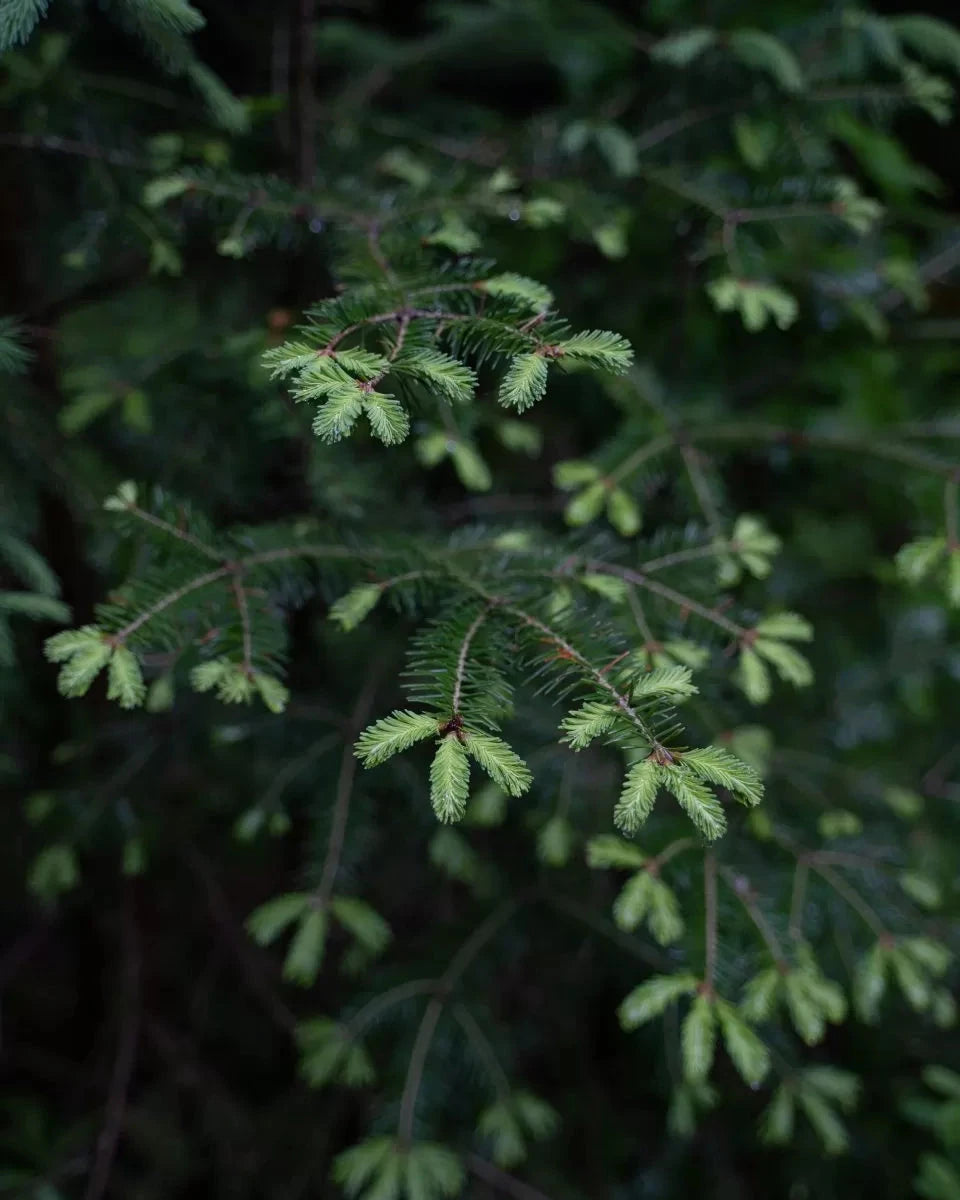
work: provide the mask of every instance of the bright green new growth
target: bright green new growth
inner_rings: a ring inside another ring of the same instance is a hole
[[[516,1086],[511,1038],[488,1035],[467,970],[518,909],[548,904],[641,963],[618,1017],[644,1061],[662,1048],[663,1030],[644,1027],[667,1016],[670,1107],[666,1127],[688,1137],[736,1074],[749,1089],[765,1088],[759,1138],[839,1154],[859,1081],[805,1055],[834,1025],[921,1013],[938,1030],[955,1022],[948,945],[913,931],[950,918],[950,863],[937,860],[901,747],[884,756],[885,727],[845,676],[808,706],[759,715],[779,686],[809,690],[815,676],[803,652],[814,630],[781,603],[815,610],[800,563],[817,561],[822,579],[883,570],[855,523],[826,537],[805,502],[740,514],[819,450],[871,458],[943,483],[943,531],[908,541],[895,556],[898,578],[960,607],[960,553],[956,538],[957,467],[926,449],[931,422],[867,435],[816,409],[817,388],[833,399],[840,372],[825,348],[822,379],[791,360],[836,330],[871,364],[843,361],[862,392],[916,397],[895,369],[908,336],[878,348],[899,306],[921,314],[929,269],[901,227],[897,193],[927,219],[928,173],[884,129],[899,105],[943,121],[950,86],[919,62],[960,70],[960,34],[940,21],[838,10],[778,37],[764,29],[695,27],[607,40],[680,88],[715,76],[723,96],[677,108],[669,81],[648,129],[592,92],[590,20],[572,33],[562,5],[444,5],[435,47],[487,22],[532,59],[548,46],[549,68],[570,92],[526,132],[515,170],[487,162],[485,138],[435,136],[417,116],[371,125],[331,107],[331,161],[296,185],[217,162],[217,144],[192,131],[169,164],[149,145],[124,208],[143,226],[152,272],[184,270],[177,243],[209,216],[208,238],[238,281],[240,261],[310,229],[336,293],[298,316],[280,309],[261,327],[194,345],[183,378],[237,354],[249,419],[198,417],[234,448],[253,441],[258,465],[280,444],[305,462],[275,522],[219,527],[180,498],[127,480],[102,506],[110,561],[130,566],[89,623],[45,642],[67,698],[101,687],[122,710],[142,709],[117,724],[150,753],[149,722],[200,725],[218,767],[251,763],[272,773],[233,834],[247,852],[306,824],[315,847],[296,883],[254,909],[246,931],[260,947],[282,947],[282,979],[309,1005],[335,972],[361,973],[337,1016],[295,1017],[265,988],[309,1086],[374,1084],[374,1059],[395,1035],[409,1045],[409,1066],[384,1053],[383,1088],[396,1076],[397,1133],[366,1138],[336,1157],[335,1179],[356,1200],[441,1200],[467,1188],[465,1170],[520,1167],[559,1123],[547,1102]],[[473,256],[498,238],[589,313],[609,279],[615,288],[664,233],[684,229],[683,355],[662,352],[659,300],[607,305],[595,320],[635,331],[635,351],[618,331],[577,332],[543,283]],[[340,890],[392,887],[397,828],[451,908],[473,923],[431,978],[404,977],[390,925],[368,901]],[[112,423],[167,453],[148,359],[65,365],[55,431],[65,445]],[[183,0],[122,0],[124,20],[230,131],[267,114],[261,97],[242,105],[194,57],[188,35],[204,18]],[[0,532],[0,556],[17,583],[0,594],[0,666],[12,663],[17,619],[64,622],[70,618],[47,563],[16,534]],[[424,47],[324,18],[313,33],[343,48],[349,84],[402,79]],[[27,817],[53,839],[34,856],[26,884],[50,906],[79,885],[89,848],[67,841],[46,792],[27,799]],[[725,378],[754,333],[758,358],[797,367],[801,428],[787,428],[793,377],[764,409],[767,379]],[[913,720],[937,702],[929,664],[869,663]],[[117,871],[136,876],[150,867],[135,787],[118,799]],[[31,367],[33,326],[0,316],[0,370],[19,378]],[[444,1098],[465,1047],[484,1091],[465,1127]],[[21,45],[47,6],[16,0],[0,13],[0,45]],[[946,1157],[920,1160],[920,1193],[945,1200],[959,1175]],[[210,511],[249,512],[240,499],[245,453],[229,460]],[[880,781],[839,764],[842,738],[876,751]],[[569,239],[595,258],[594,292],[566,274]],[[818,739],[803,757],[782,727],[794,719]],[[400,702],[396,642],[415,624]],[[526,1195],[524,1181],[481,1174],[481,1186]],[[938,1071],[926,1081],[956,1101],[957,1079]],[[810,651],[832,682],[831,640]],[[516,839],[518,870],[494,848]],[[583,456],[540,466],[532,460],[558,452]]]
[[[510,273],[490,276],[468,262],[459,268],[457,284],[418,285],[423,275],[413,273],[408,284],[399,278],[327,301],[309,312],[310,323],[300,328],[296,339],[266,352],[263,361],[275,378],[291,378],[292,394],[297,401],[320,401],[312,428],[323,441],[334,442],[350,434],[362,413],[368,418],[373,435],[388,447],[404,441],[411,429],[407,406],[393,394],[377,390],[392,379],[400,390],[430,398],[433,404],[470,404],[478,387],[477,373],[463,358],[507,363],[497,392],[500,405],[522,412],[542,398],[547,388],[549,362],[564,370],[581,366],[623,374],[632,363],[633,350],[621,336],[602,331],[573,334],[565,323],[547,311],[553,297],[541,284]]]

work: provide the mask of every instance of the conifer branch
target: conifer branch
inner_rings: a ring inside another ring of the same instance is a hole
[[[373,671],[361,691],[345,729],[345,739],[336,789],[330,836],[318,886],[314,898],[315,907],[325,908],[331,897],[338,870],[347,827],[351,799],[358,761],[353,749],[354,739],[368,718],[376,692],[378,673]]]
[[[625,458],[618,466],[607,475],[606,482],[608,487],[615,485],[630,475],[645,462],[676,446],[675,438],[670,434],[663,434],[644,444]]]
[[[383,252],[380,240],[380,224],[376,221],[371,221],[368,227],[367,234],[367,243],[371,257],[391,285],[396,285],[396,276]]]
[[[594,684],[611,696],[617,706],[654,748],[659,747],[659,743],[645,722],[630,703],[629,698],[618,690],[604,674],[602,670],[595,666],[563,636],[533,615],[513,605],[504,604],[503,611],[512,614],[525,624],[541,632],[550,643],[554,645],[564,658],[574,663],[591,679]]]
[[[242,640],[242,670],[249,678],[253,670],[253,648],[249,609],[242,570],[237,569],[232,572],[231,585],[240,621]]]
[[[464,1031],[479,1060],[489,1075],[499,1099],[507,1099],[511,1090],[509,1080],[500,1062],[492,1045],[473,1015],[464,1003],[457,1003],[452,1006],[451,1012]]]
[[[952,480],[957,478],[960,466],[953,462],[900,443],[878,441],[852,433],[831,433],[815,430],[797,430],[787,427],[744,422],[721,425],[689,428],[685,435],[689,441],[760,441],[786,444],[797,449],[807,446],[850,451],[905,464],[919,470],[943,476]]]
[[[791,893],[791,898],[789,918],[789,928],[790,934],[794,941],[803,941],[803,912],[806,894],[806,889],[809,873],[809,866],[804,858],[798,857],[795,864]]]
[[[112,639],[119,644],[123,642],[154,618],[171,606],[197,590],[230,577],[234,574],[234,567],[226,566],[196,577],[167,594],[150,606],[135,619],[112,635]]]
[[[119,995],[121,1005],[119,1042],[108,1094],[104,1127],[99,1137],[84,1200],[100,1200],[106,1191],[123,1126],[128,1094],[135,1064],[141,1021],[141,959],[139,937],[132,910],[128,907],[124,912],[122,930],[124,946],[122,958],[122,977]]]
[[[649,859],[646,865],[646,869],[657,872],[675,856],[698,845],[694,838],[684,837],[675,840],[658,853]]]
[[[952,482],[960,481],[960,464],[898,442],[878,441],[852,433],[832,433],[753,422],[732,422],[721,425],[689,426],[683,428],[682,437],[664,434],[644,444],[625,458],[606,478],[609,486],[624,480],[643,463],[673,448],[681,449],[681,441],[690,444],[714,441],[756,441],[787,445],[795,449],[810,447],[852,452],[901,463],[943,477]]]
[[[205,556],[222,563],[224,559],[224,554],[187,531],[182,529],[144,509],[135,503],[127,504],[125,509],[129,514],[192,547]]]
[[[397,1140],[401,1146],[408,1147],[412,1144],[416,1103],[428,1054],[444,1005],[443,999],[435,997],[428,1003],[418,1029],[412,1050],[401,1100],[397,1128]]]
[[[601,917],[590,908],[567,896],[548,892],[544,896],[544,901],[554,908],[584,925],[616,945],[624,952],[658,971],[670,970],[674,964],[670,959],[647,944],[624,932]]]
[[[475,1154],[470,1154],[467,1159],[467,1164],[472,1172],[485,1183],[515,1200],[552,1200],[545,1193],[518,1179],[494,1164]]]
[[[729,540],[719,540],[705,545],[677,550],[658,557],[645,560],[639,565],[638,570],[644,573],[662,570],[670,567],[717,556],[728,553],[736,553],[741,544],[733,538]]]
[[[394,1005],[417,996],[437,991],[438,981],[434,978],[407,981],[391,988],[370,1000],[346,1021],[346,1027],[356,1037],[383,1012]]]
[[[783,971],[787,966],[787,958],[777,936],[756,901],[756,895],[748,879],[741,874],[733,872],[729,868],[721,866],[720,873],[750,917],[770,952],[776,966]]]
[[[454,956],[437,983],[437,995],[427,1005],[414,1042],[400,1105],[397,1130],[398,1141],[405,1147],[412,1142],[416,1104],[425,1065],[440,1016],[452,988],[485,944],[514,912],[520,903],[518,899],[509,899],[497,908],[473,931]]]
[[[592,559],[587,565],[590,570],[615,576],[662,597],[682,610],[692,612],[729,633],[739,641],[748,635],[749,631],[744,627],[728,619],[716,609],[710,609],[688,596],[656,580],[649,579],[642,573],[616,564]]]
[[[628,590],[628,600],[635,620],[644,640],[644,648],[650,649],[658,644],[647,619],[635,587],[631,586]]]
[[[707,850],[704,854],[704,901],[705,949],[703,987],[703,993],[709,997],[713,994],[717,947],[717,928],[718,912],[717,907],[716,858],[714,850]]]
[[[723,524],[719,509],[698,458],[701,452],[680,441],[679,448],[696,498],[706,521],[707,527],[715,536],[721,532]]]
[[[809,868],[822,877],[838,895],[842,897],[861,917],[878,938],[884,939],[889,937],[888,930],[875,910],[865,901],[861,895],[830,867],[808,856]]]
[[[960,530],[958,530],[958,492],[960,492],[960,482],[954,478],[947,480],[944,486],[944,507],[946,542],[948,552],[952,553],[960,550]]]
[[[489,606],[479,612],[467,630],[461,643],[457,659],[451,705],[453,716],[459,716],[462,691],[465,679],[467,662],[471,644],[481,626],[488,617],[490,610]]]

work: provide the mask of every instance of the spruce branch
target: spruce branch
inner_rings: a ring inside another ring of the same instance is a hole
[[[944,525],[946,536],[946,547],[949,553],[960,551],[960,526],[958,526],[958,497],[960,497],[960,478],[951,478],[944,483]]]
[[[826,864],[817,861],[815,855],[807,855],[809,868],[822,877],[836,893],[843,898],[850,907],[860,915],[863,920],[879,939],[886,939],[890,936],[883,922],[877,913],[851,885]]]
[[[392,1007],[414,997],[434,992],[439,984],[435,978],[408,980],[389,989],[371,999],[346,1020],[346,1027],[352,1036],[357,1037],[383,1013]]]
[[[451,702],[451,717],[455,717],[461,714],[461,699],[471,644],[481,626],[488,617],[490,610],[489,605],[478,613],[466,631],[459,649],[454,676],[454,683]]]
[[[794,941],[803,941],[803,914],[806,896],[806,888],[809,875],[809,868],[807,860],[798,856],[794,869],[792,882],[789,918],[789,928],[790,934]]]
[[[515,913],[520,901],[510,898],[496,909],[472,932],[453,957],[437,983],[437,995],[428,1003],[418,1028],[408,1065],[397,1124],[397,1140],[403,1147],[412,1144],[416,1106],[425,1066],[436,1030],[449,994],[473,960],[504,923]]]
[[[498,1166],[475,1154],[470,1154],[467,1158],[467,1166],[482,1181],[515,1200],[552,1200],[545,1193],[510,1174]]]
[[[673,604],[683,612],[691,612],[731,634],[739,642],[750,633],[746,628],[730,620],[716,609],[710,609],[694,599],[656,580],[648,579],[642,572],[603,561],[592,560],[587,564],[589,569],[604,574],[609,574],[657,595]]]
[[[465,1004],[458,1002],[451,1006],[451,1012],[463,1030],[480,1063],[485,1069],[500,1100],[508,1099],[511,1091],[509,1080],[488,1037],[484,1033],[476,1019]]]
[[[322,908],[329,903],[338,871],[346,833],[357,765],[357,758],[352,744],[367,718],[375,696],[377,683],[377,672],[370,673],[359,695],[344,732],[345,739],[336,788],[331,829],[320,878],[315,894],[314,904]]]
[[[241,668],[246,675],[252,676],[253,670],[253,665],[252,661],[253,651],[249,609],[242,571],[236,570],[232,572],[231,586],[240,619],[242,635],[242,661]]]
[[[760,934],[772,956],[775,966],[782,971],[787,968],[788,961],[780,942],[769,922],[757,903],[757,896],[747,877],[721,865],[718,871],[742,905]]]
[[[717,922],[718,918],[717,899],[717,869],[716,856],[714,850],[707,850],[704,855],[704,904],[705,950],[702,994],[708,997],[713,995],[717,947]]]

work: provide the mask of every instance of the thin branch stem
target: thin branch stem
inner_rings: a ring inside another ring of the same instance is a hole
[[[657,644],[635,588],[631,586],[628,590],[628,598],[632,613],[643,638],[646,648],[651,648]]]
[[[476,617],[467,630],[460,647],[455,671],[454,686],[452,696],[452,712],[455,717],[460,711],[460,705],[470,647],[477,632],[489,615],[490,609],[488,604]]]
[[[722,531],[723,523],[718,506],[713,496],[708,480],[699,460],[703,453],[691,446],[680,443],[680,450],[693,490],[710,531],[716,535]]]
[[[960,481],[960,464],[940,457],[901,442],[879,442],[851,433],[833,433],[815,430],[798,430],[783,426],[756,422],[732,422],[727,424],[685,428],[682,441],[693,444],[704,441],[751,441],[783,443],[793,447],[809,447],[851,451],[905,464],[956,482]],[[666,433],[638,448],[606,477],[611,484],[621,480],[645,461],[678,446],[678,440]]]
[[[288,1034],[293,1033],[298,1020],[260,970],[260,963],[255,946],[238,925],[227,898],[210,865],[191,840],[181,837],[181,850],[185,863],[204,888],[210,916],[223,935],[224,942],[232,955],[251,993],[258,999],[277,1027]]]
[[[126,507],[126,511],[137,518],[159,529],[180,541],[191,546],[200,553],[218,562],[224,562],[224,554],[187,531],[180,529],[170,522],[158,517],[135,504],[131,504]]]
[[[367,242],[371,257],[391,285],[396,285],[397,281],[395,274],[383,252],[380,242],[380,223],[375,221],[370,223],[367,233]]]
[[[510,1095],[510,1083],[492,1045],[473,1015],[463,1003],[457,1003],[452,1008],[452,1013],[463,1029],[478,1058],[489,1074],[499,1100],[505,1100]]]
[[[944,509],[947,550],[952,553],[960,550],[960,534],[958,528],[958,479],[949,479],[944,486]]]
[[[417,1033],[410,1059],[401,1102],[398,1121],[397,1138],[401,1146],[409,1146],[413,1139],[413,1130],[416,1102],[428,1053],[443,1009],[443,1000],[435,996],[427,1005]]]
[[[675,856],[698,844],[694,838],[680,838],[670,843],[660,852],[648,860],[647,867],[658,870]]]
[[[789,920],[789,928],[790,936],[796,941],[803,941],[803,911],[805,903],[807,882],[809,875],[809,867],[805,860],[798,858],[796,862],[793,879]]]
[[[171,592],[157,601],[127,625],[112,636],[118,642],[122,642],[163,611],[193,592],[224,579],[233,574],[231,567],[224,567],[199,576]]]
[[[124,151],[108,149],[95,144],[53,135],[11,134],[2,134],[0,138],[0,145],[26,149],[37,149],[57,152],[106,162],[112,165],[124,166],[142,170],[151,170],[150,164],[145,160],[138,159]]]
[[[358,550],[341,545],[306,545],[280,548],[258,552],[228,563],[216,570],[198,576],[162,597],[127,625],[111,636],[117,641],[122,642],[159,614],[193,592],[225,579],[240,571],[270,563],[300,558],[306,559],[341,558],[366,559],[384,557],[386,552],[376,548]],[[487,552],[489,544],[479,544],[461,548],[456,552]],[[410,572],[385,582],[385,586],[426,572]]]
[[[813,446],[827,449],[850,450],[901,463],[955,480],[960,472],[960,465],[897,442],[878,442],[849,433],[831,433],[814,430],[795,430],[782,426],[743,422],[689,429],[685,435],[690,442],[720,440],[783,442],[795,447]]]
[[[353,1036],[357,1036],[383,1012],[394,1005],[416,996],[434,992],[437,988],[437,979],[432,978],[404,982],[375,997],[361,1008],[345,1023],[346,1027]]]
[[[638,135],[634,144],[638,153],[642,153],[656,146],[674,136],[698,124],[736,110],[740,106],[732,101],[722,104],[690,110],[675,117],[664,120]]]
[[[447,997],[454,985],[485,944],[518,907],[519,900],[510,899],[493,911],[471,934],[453,957],[437,984],[438,994],[427,1005],[416,1036],[408,1067],[400,1108],[397,1137],[401,1145],[409,1145],[412,1140],[416,1104],[428,1053]]]
[[[354,781],[358,762],[353,747],[353,742],[366,720],[372,706],[377,684],[377,672],[372,672],[360,694],[345,731],[345,741],[336,791],[330,837],[318,887],[314,899],[316,906],[323,909],[329,901],[338,870],[345,836]]]
[[[107,1100],[104,1126],[98,1139],[94,1161],[85,1195],[86,1200],[99,1200],[105,1194],[123,1125],[128,1093],[135,1063],[141,1016],[141,964],[139,938],[132,910],[128,904],[123,914],[122,932],[123,946],[123,964],[120,994],[120,1035]]]
[[[705,558],[714,557],[720,554],[736,552],[740,546],[739,542],[732,540],[719,541],[701,546],[688,548],[669,553],[656,558],[644,561],[639,568],[643,573],[664,569],[672,566]]]
[[[739,641],[749,632],[746,628],[728,619],[715,609],[710,609],[688,596],[656,580],[648,579],[644,574],[616,564],[599,561],[591,561],[587,565],[590,570],[616,576],[658,595],[674,604],[681,609],[693,612],[729,633]]]
[[[606,677],[601,670],[596,667],[564,637],[533,615],[514,606],[508,605],[503,610],[519,618],[523,622],[541,632],[562,652],[563,656],[577,665],[603,690],[613,698],[617,706],[640,731],[646,740],[652,743],[655,747],[659,744],[645,722],[631,705],[628,698],[615,687]]]
[[[253,655],[252,635],[248,602],[244,585],[244,578],[241,570],[237,570],[232,573],[231,585],[237,608],[241,626],[242,638],[242,668],[245,675],[249,678],[253,673],[252,659]]]
[[[515,1200],[551,1200],[545,1193],[518,1179],[495,1165],[475,1154],[470,1154],[467,1158],[467,1166],[477,1177]]]
[[[787,966],[787,957],[777,936],[756,901],[756,895],[747,878],[724,867],[720,867],[720,873],[750,917],[767,946],[776,965],[782,968]]]
[[[544,893],[545,902],[560,911],[573,918],[620,947],[627,953],[657,970],[670,969],[670,960],[605,920],[586,906],[566,896]]]
[[[606,476],[606,482],[612,486],[619,482],[629,475],[647,460],[675,447],[675,440],[669,433],[657,437],[646,443],[631,454],[612,471]]]
[[[858,913],[879,939],[885,937],[889,934],[879,916],[863,897],[829,866],[810,858],[809,863],[811,869],[821,876],[846,903]]]
[[[713,993],[717,945],[717,904],[716,859],[714,850],[707,850],[704,855],[705,950],[704,971],[704,989],[709,996]]]
[[[278,804],[285,788],[297,775],[340,740],[340,735],[334,732],[316,741],[303,754],[288,760],[284,765],[273,777],[269,786],[258,803],[260,807],[273,808]],[[293,712],[288,708],[287,715],[302,715]]]

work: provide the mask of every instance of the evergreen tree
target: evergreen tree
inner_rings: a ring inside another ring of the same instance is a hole
[[[772,1195],[960,1198],[960,1055],[955,1012],[957,612],[960,594],[952,273],[960,261],[949,185],[934,172],[950,136],[960,30],[938,17],[808,3],[695,5],[687,0],[501,0],[420,6],[194,6],[183,0],[0,0],[4,249],[0,366],[4,381],[0,535],[0,770],[14,798],[6,807],[4,1049],[9,1065],[0,1192],[21,1198],[354,1196],[360,1200]]]

